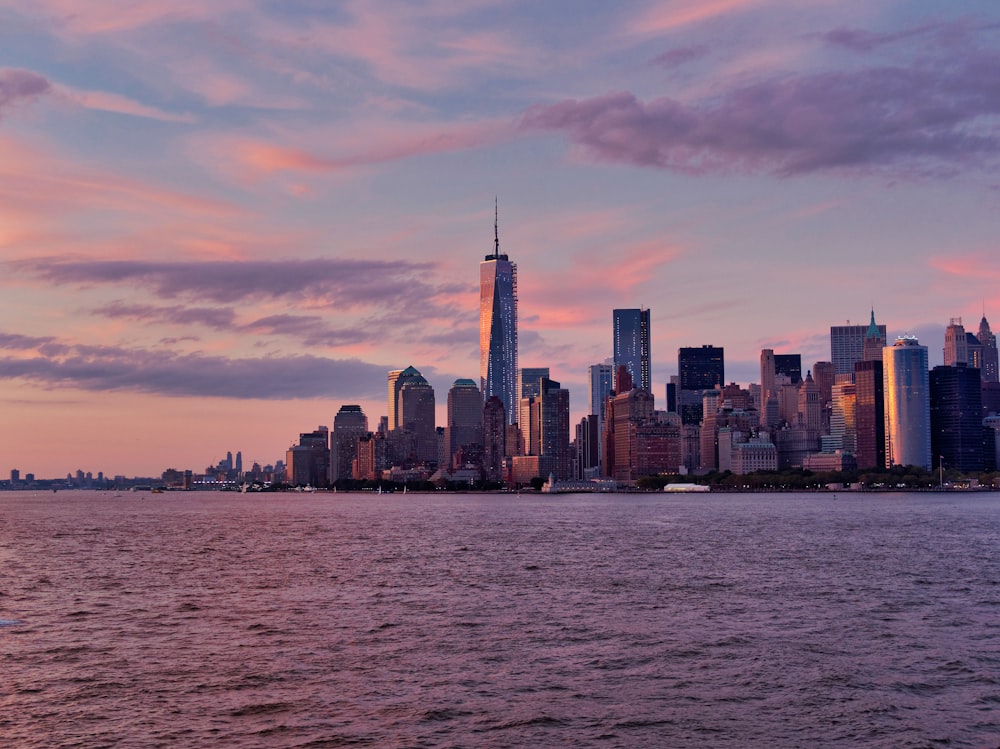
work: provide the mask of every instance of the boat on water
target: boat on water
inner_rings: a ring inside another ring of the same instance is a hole
[[[708,492],[710,491],[710,487],[706,485],[702,485],[691,483],[669,483],[664,486],[663,491],[669,493],[695,493]]]

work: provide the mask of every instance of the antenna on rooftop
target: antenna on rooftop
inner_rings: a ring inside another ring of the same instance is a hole
[[[495,232],[495,250],[494,257],[499,258],[499,249],[498,226],[498,199],[495,195],[495,226],[494,224]]]

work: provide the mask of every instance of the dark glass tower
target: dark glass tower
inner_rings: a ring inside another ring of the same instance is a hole
[[[935,366],[929,374],[932,463],[936,468],[943,459],[945,468],[967,471],[980,471],[984,470],[981,380],[979,368],[959,364],[955,366]]]
[[[508,423],[516,423],[518,399],[517,386],[518,361],[517,346],[517,268],[507,255],[499,252],[498,217],[495,221],[495,245],[493,253],[486,256],[480,265],[480,387],[484,400],[497,395],[503,404]]]
[[[631,375],[633,386],[651,393],[650,320],[650,309],[614,309],[613,314],[614,339],[613,343],[614,371],[617,372],[619,366],[625,365]],[[614,390],[621,391],[616,381]]]
[[[679,349],[678,358],[678,368],[681,390],[706,390],[720,387],[725,384],[724,373],[724,351],[722,347],[716,347],[709,345],[704,345],[699,348],[691,347],[683,347]]]

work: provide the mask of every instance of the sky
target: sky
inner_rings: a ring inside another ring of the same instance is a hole
[[[916,334],[939,365],[945,326],[956,316],[974,333],[983,314],[1000,328],[1000,8],[993,1],[956,3],[841,0],[424,1],[218,0],[0,0],[0,477],[14,468],[48,478],[75,472],[156,476],[169,467],[198,471],[239,450],[245,462],[274,463],[302,433],[332,423],[342,404],[361,404],[373,429],[386,408],[386,372],[414,365],[432,382],[443,426],[447,391],[456,378],[478,378],[478,264],[492,251],[496,200],[501,248],[518,266],[520,364],[546,367],[570,392],[573,423],[586,414],[586,368],[611,356],[613,308],[651,309],[653,389],[660,408],[681,346],[724,346],[727,381],[758,381],[760,349],[802,354],[804,369],[829,358],[829,326],[867,322],[871,309],[890,335]]]

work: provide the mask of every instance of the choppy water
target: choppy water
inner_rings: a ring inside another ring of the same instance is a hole
[[[250,498],[223,494],[107,495],[67,492],[54,494],[0,493],[0,745],[11,747],[748,747],[995,747],[1000,745],[1000,495],[874,495],[606,496],[274,495]]]

